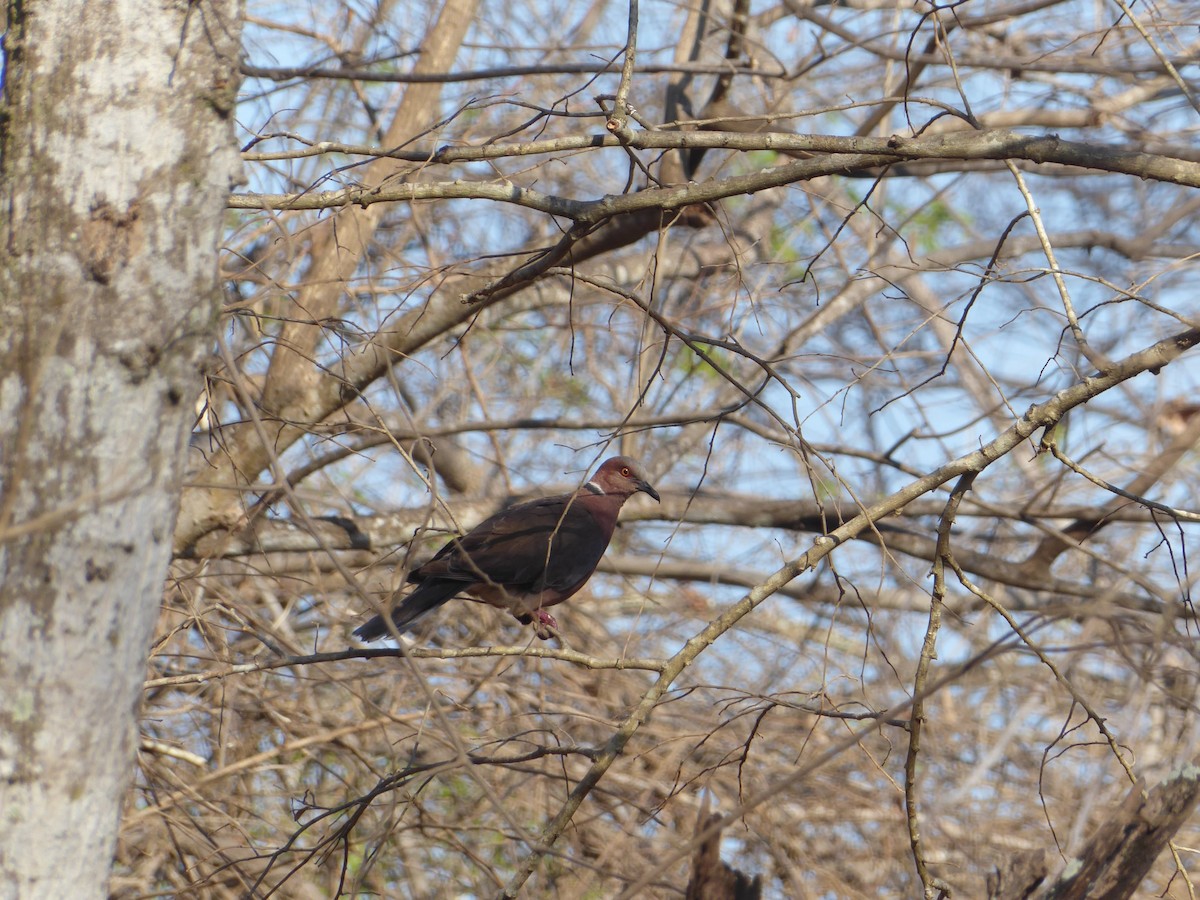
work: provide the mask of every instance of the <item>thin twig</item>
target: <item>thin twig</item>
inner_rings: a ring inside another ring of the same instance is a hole
[[[927,628],[913,682],[913,702],[907,754],[905,762],[905,778],[904,791],[910,844],[918,875],[924,887],[924,895],[927,900],[948,891],[948,886],[929,872],[921,842],[917,793],[918,779],[918,768],[930,666],[936,655],[936,642],[946,595],[945,565],[951,554],[950,536],[956,514],[964,496],[970,489],[978,473],[969,471],[960,478],[947,501],[937,529],[937,550],[933,568],[934,582]]]
[[[1061,269],[1059,265],[1039,208],[1020,170],[1012,160],[1006,160],[1005,164],[1012,174],[1024,199],[1048,265],[1048,270],[1057,288],[1067,321],[1073,337],[1078,346],[1090,363],[1098,368],[1103,368],[1107,362],[1104,356],[1092,348],[1083,332]]]
[[[613,110],[606,123],[606,129],[624,143],[626,137],[632,133],[628,123],[630,108],[628,100],[636,62],[638,21],[639,15],[638,0],[629,0],[629,8],[627,24],[627,38],[624,50],[624,59],[618,89],[615,97]]]

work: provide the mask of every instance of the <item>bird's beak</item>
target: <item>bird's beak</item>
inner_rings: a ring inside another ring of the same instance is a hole
[[[647,482],[643,480],[636,481],[636,489],[649,495],[657,502],[661,502],[660,494]]]

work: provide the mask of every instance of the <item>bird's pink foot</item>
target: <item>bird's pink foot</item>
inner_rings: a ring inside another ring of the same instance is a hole
[[[539,609],[534,613],[535,625],[535,631],[539,639],[544,640],[548,640],[558,632],[558,624],[555,618],[551,615],[543,610]]]

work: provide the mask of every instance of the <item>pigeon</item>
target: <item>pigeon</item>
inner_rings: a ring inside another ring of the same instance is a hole
[[[448,541],[430,560],[410,572],[407,580],[418,586],[390,612],[397,633],[411,628],[417,620],[459,594],[506,610],[524,625],[534,624],[537,637],[546,640],[558,631],[558,623],[545,609],[575,595],[592,576],[611,539],[621,507],[632,494],[642,492],[662,502],[639,464],[627,456],[608,458],[582,487],[571,493],[547,497],[515,505],[488,518],[466,534]],[[392,634],[383,616],[376,615],[353,632],[361,641],[369,641]]]

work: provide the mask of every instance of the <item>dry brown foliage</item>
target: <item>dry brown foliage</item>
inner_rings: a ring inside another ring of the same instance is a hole
[[[1197,472],[1195,247],[1197,94],[1185,63],[1197,52],[1195,5],[1097,6],[1078,3],[641,5],[630,45],[624,4],[380,3],[250,7],[240,122],[250,185],[232,198],[224,263],[228,297],[197,423],[161,624],[148,669],[138,776],[124,814],[114,897],[679,897],[684,893],[704,803],[722,816],[724,856],[774,897],[986,896],[988,877],[1027,852],[1046,852],[1052,877],[1118,812],[1137,777],[1153,785],[1196,755],[1197,626],[1191,601]],[[643,460],[665,502],[631,501],[602,573],[558,615],[565,640],[544,644],[492,609],[456,600],[425,621],[412,651],[353,647],[349,634],[452,529],[470,526],[507,499],[576,486],[596,461],[619,449]],[[1195,820],[1188,818],[1141,885],[1141,896],[1191,897]]]

